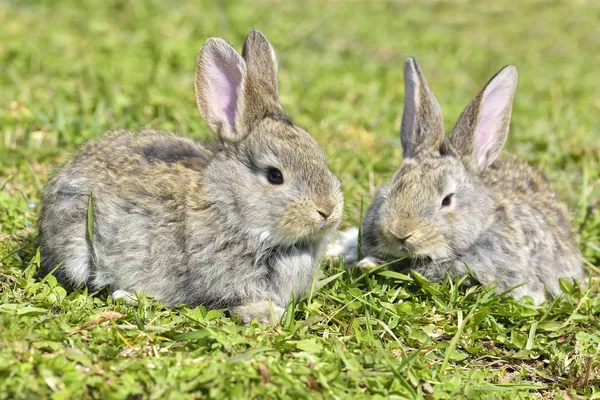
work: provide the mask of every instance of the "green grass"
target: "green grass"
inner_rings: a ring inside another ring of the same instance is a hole
[[[600,74],[600,3],[595,1],[563,2],[552,1],[502,2],[278,2],[116,1],[44,1],[6,0],[0,3],[0,378],[0,399],[159,398],[249,397],[404,398],[600,398],[600,306],[598,266],[600,262]],[[243,325],[220,312],[188,307],[170,310],[145,297],[136,308],[113,302],[106,292],[66,291],[50,276],[41,282],[34,279],[39,260],[34,242],[41,189],[55,167],[68,159],[71,149],[111,128],[151,126],[200,138],[211,137],[194,104],[193,76],[196,51],[208,35],[225,37],[239,50],[246,34],[252,27],[262,30],[279,53],[281,102],[293,119],[311,132],[329,154],[331,168],[342,180],[346,197],[345,227],[359,221],[361,198],[367,204],[373,199],[373,189],[387,180],[401,161],[398,132],[403,101],[402,63],[406,56],[417,56],[444,111],[448,130],[468,101],[501,66],[510,63],[518,66],[521,76],[507,149],[541,169],[572,210],[582,233],[581,247],[591,272],[589,290],[565,286],[565,297],[540,307],[493,294],[488,288],[457,289],[457,280],[436,284],[384,270],[344,272],[341,265],[323,265],[326,276],[342,273],[321,290],[291,306],[281,326]]]

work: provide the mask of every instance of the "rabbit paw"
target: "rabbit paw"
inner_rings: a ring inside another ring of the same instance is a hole
[[[331,241],[326,250],[326,257],[336,262],[337,262],[343,259],[348,267],[355,265],[358,260],[358,236],[359,232],[358,228],[351,228],[347,230],[338,232],[337,237]]]
[[[232,308],[230,313],[239,315],[243,323],[247,325],[253,320],[263,324],[269,324],[274,325],[278,323],[285,310],[285,309],[267,301],[263,300],[264,301],[259,301]],[[274,321],[271,312],[271,303],[274,316]]]
[[[547,300],[546,295],[543,291],[538,289],[532,288],[530,284],[525,285],[514,288],[511,293],[517,302],[524,296],[528,296],[532,298],[534,303],[538,305],[542,303]]]
[[[111,295],[113,299],[114,300],[121,299],[123,300],[125,304],[132,306],[138,305],[138,301],[136,297],[133,293],[123,290],[115,290]]]
[[[357,267],[358,267],[363,270],[373,269],[374,268],[378,267],[380,264],[378,260],[374,258],[370,257],[366,257],[357,263]]]

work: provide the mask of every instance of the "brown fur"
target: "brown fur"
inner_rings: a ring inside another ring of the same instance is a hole
[[[280,105],[277,90],[277,66],[273,49],[261,32],[251,31],[246,40],[242,56],[223,39],[210,37],[198,53],[195,83],[198,108],[217,139],[215,149],[176,135],[147,129],[136,133],[119,131],[83,145],[72,160],[55,174],[44,191],[39,240],[44,272],[59,267],[55,273],[60,281],[71,286],[85,284],[94,289],[110,285],[113,296],[127,298],[139,290],[148,293],[170,306],[182,303],[217,308],[231,308],[246,322],[253,318],[271,323],[271,305],[276,316],[280,316],[292,296],[299,297],[309,290],[324,246],[339,223],[343,212],[343,200],[339,181],[328,168],[326,155],[311,135],[288,118]],[[93,198],[92,236],[87,230],[89,195]],[[272,170],[281,171],[283,182],[276,184],[269,179]]]
[[[442,280],[447,273],[462,275],[472,271],[474,279],[466,282],[494,283],[500,292],[518,286],[513,292],[514,296],[530,295],[538,302],[561,293],[558,278],[583,280],[583,269],[577,234],[566,206],[560,202],[546,181],[535,169],[512,157],[495,160],[504,145],[509,128],[511,109],[517,82],[517,72],[513,66],[506,67],[491,79],[465,109],[449,137],[444,136],[441,111],[416,61],[410,58],[405,65],[406,99],[401,132],[402,143],[405,159],[388,186],[382,188],[366,215],[362,232],[362,253],[366,258],[358,264],[367,265],[407,258],[397,263],[399,267],[415,269],[431,280]]]

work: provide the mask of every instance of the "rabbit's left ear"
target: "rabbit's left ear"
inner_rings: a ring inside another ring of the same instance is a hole
[[[449,139],[456,151],[463,157],[471,158],[476,168],[481,171],[495,160],[503,147],[507,137],[509,129],[512,107],[518,81],[518,73],[516,67],[509,65],[498,72],[464,110],[456,124]]]
[[[199,110],[204,119],[218,139],[224,142],[235,142],[241,140],[247,133],[242,124],[242,120],[246,107],[244,102],[245,84],[247,69],[243,59],[224,39],[211,37],[204,44],[198,53],[195,80],[196,97]]]

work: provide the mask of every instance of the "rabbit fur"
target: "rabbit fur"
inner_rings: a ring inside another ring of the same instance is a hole
[[[380,189],[364,218],[361,234],[361,259],[357,265],[368,268],[387,262],[400,269],[413,269],[432,281],[442,281],[447,273],[463,276],[472,272],[465,284],[494,284],[498,293],[511,289],[515,299],[528,294],[538,303],[560,294],[559,278],[583,280],[584,276],[577,234],[566,206],[558,200],[545,179],[534,169],[512,157],[497,159],[508,134],[512,105],[519,74],[514,66],[506,66],[492,78],[464,110],[449,137],[445,137],[441,109],[415,59],[409,58],[405,64],[405,103],[400,134],[404,160],[388,185]],[[328,250],[329,256],[345,256],[350,264],[357,261],[358,229],[353,229],[344,233]]]
[[[95,290],[109,285],[113,296],[131,299],[135,292],[146,292],[170,307],[182,303],[210,308],[229,308],[245,322],[255,319],[266,323],[271,322],[271,315],[280,316],[292,296],[301,296],[309,289],[325,245],[340,222],[343,206],[340,183],[328,168],[326,155],[311,135],[291,121],[280,106],[274,49],[260,32],[252,30],[246,38],[241,56],[222,38],[208,38],[198,53],[195,83],[197,103],[202,116],[216,136],[216,146],[211,147],[174,134],[145,129],[137,133],[117,131],[83,145],[71,161],[54,174],[44,190],[39,239],[43,270],[47,273],[58,266],[55,274],[62,283],[74,287],[84,284]],[[93,233],[89,236],[87,220],[91,195],[93,212]],[[284,182],[275,184],[269,181],[271,171],[280,171]]]

